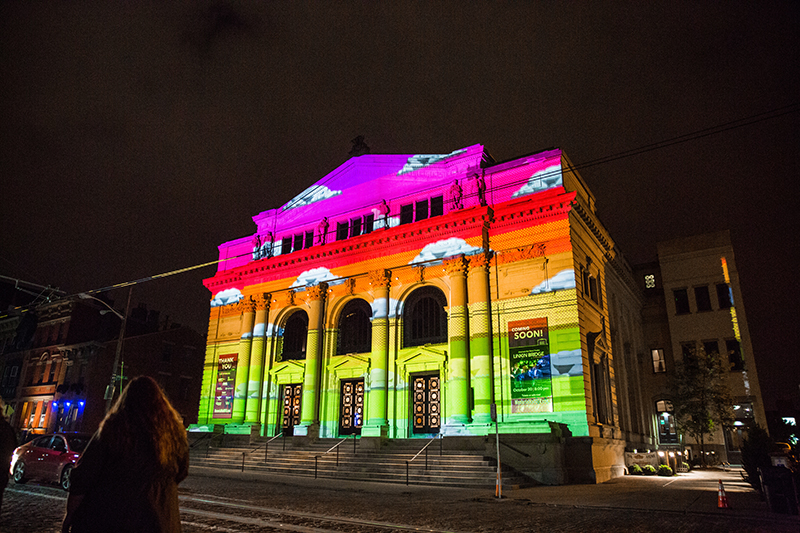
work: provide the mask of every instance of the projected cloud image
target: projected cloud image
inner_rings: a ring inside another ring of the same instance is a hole
[[[210,303],[211,307],[222,306],[237,302],[243,298],[243,295],[238,289],[233,288],[227,289],[217,293]]]
[[[409,157],[406,163],[398,173],[400,175],[417,170],[458,154],[466,152],[466,149],[460,149],[448,154],[420,154]]]
[[[285,205],[283,209],[288,210],[307,205],[336,196],[343,192],[340,190],[331,190],[322,185],[313,185],[297,196]]]
[[[560,272],[551,278],[545,280],[531,290],[530,294],[537,294],[552,291],[566,289],[571,289],[576,287],[574,274],[574,270],[568,269]]]
[[[387,318],[386,314],[386,299],[382,298],[378,298],[371,303],[372,311],[372,319]],[[395,318],[397,315],[397,311],[398,307],[401,307],[402,303],[395,299],[389,298],[388,318]]]
[[[553,165],[535,173],[529,178],[527,184],[522,187],[517,191],[512,194],[512,198],[516,198],[522,196],[542,191],[563,184],[561,169],[561,165]]]
[[[438,260],[457,255],[462,254],[470,255],[481,251],[481,248],[469,245],[465,240],[458,238],[451,238],[427,244],[420,252],[409,264],[418,263],[418,262]]]
[[[291,288],[310,286],[315,285],[321,282],[330,282],[330,284],[338,284],[343,283],[344,279],[339,279],[326,268],[322,267],[306,271],[305,271],[299,275],[295,282],[291,286]]]
[[[582,354],[580,349],[560,351],[551,355],[551,368],[554,376],[582,376]]]

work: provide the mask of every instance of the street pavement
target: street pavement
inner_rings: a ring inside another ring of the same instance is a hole
[[[628,476],[597,485],[542,486],[504,491],[502,499],[495,498],[494,489],[462,489],[281,476],[192,466],[189,478],[181,484],[182,509],[198,505],[189,499],[214,498],[218,501],[243,502],[262,507],[410,525],[442,531],[494,533],[606,531],[764,532],[800,532],[800,517],[771,513],[766,503],[742,479],[738,471],[696,471],[672,477]],[[16,487],[12,482],[6,492],[0,518],[0,533],[47,533],[58,531],[66,494],[57,487],[31,484]],[[188,512],[182,514],[184,532],[207,531],[263,531],[255,526],[246,526],[223,520],[201,520]],[[729,504],[729,509],[718,509],[718,487],[722,479]],[[340,531],[361,531],[355,527]]]

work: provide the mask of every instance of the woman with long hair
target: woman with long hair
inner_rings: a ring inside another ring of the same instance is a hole
[[[156,382],[151,377],[139,376],[130,382],[106,416],[73,470],[66,514],[62,526],[62,532],[180,532],[177,485],[188,475],[189,456],[187,439],[181,418],[169,402]]]

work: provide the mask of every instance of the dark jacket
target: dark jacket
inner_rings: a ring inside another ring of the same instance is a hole
[[[72,474],[70,494],[83,495],[83,499],[75,512],[71,531],[75,533],[86,532],[143,532],[152,533],[180,531],[180,522],[177,485],[188,475],[188,448],[184,456],[174,458],[174,462],[167,471],[161,471],[155,457],[150,458],[131,450],[113,449],[96,433],[79,460]]]

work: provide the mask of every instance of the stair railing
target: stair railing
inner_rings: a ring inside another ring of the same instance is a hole
[[[338,468],[339,462],[339,448],[341,444],[347,441],[348,437],[345,437],[340,441],[324,453],[325,454],[315,456],[315,480],[318,475],[318,461],[322,456],[326,455],[332,451],[336,449],[336,465]]]
[[[406,484],[409,485],[409,471],[410,463],[414,461],[421,454],[425,451],[425,470],[428,471],[428,454],[427,449],[435,440],[440,439],[440,457],[442,454],[442,443],[443,439],[441,436],[437,436],[430,439],[420,451],[410,460],[406,462]]]
[[[265,449],[264,459],[264,463],[268,462],[267,461],[268,453],[268,447],[271,442],[282,436],[283,436],[283,432],[281,432],[264,443],[263,445]],[[262,445],[258,445],[257,447],[249,451],[242,452],[242,472],[244,472],[245,466],[245,462],[246,456],[252,454],[260,449]],[[284,442],[284,450],[285,448],[285,440]]]
[[[201,442],[207,439],[206,446],[206,457],[208,459],[210,446],[214,439],[220,438],[220,439],[224,437],[224,433],[218,433],[216,434],[209,434],[206,436],[202,437],[194,442],[190,447],[191,448],[195,446]]]

